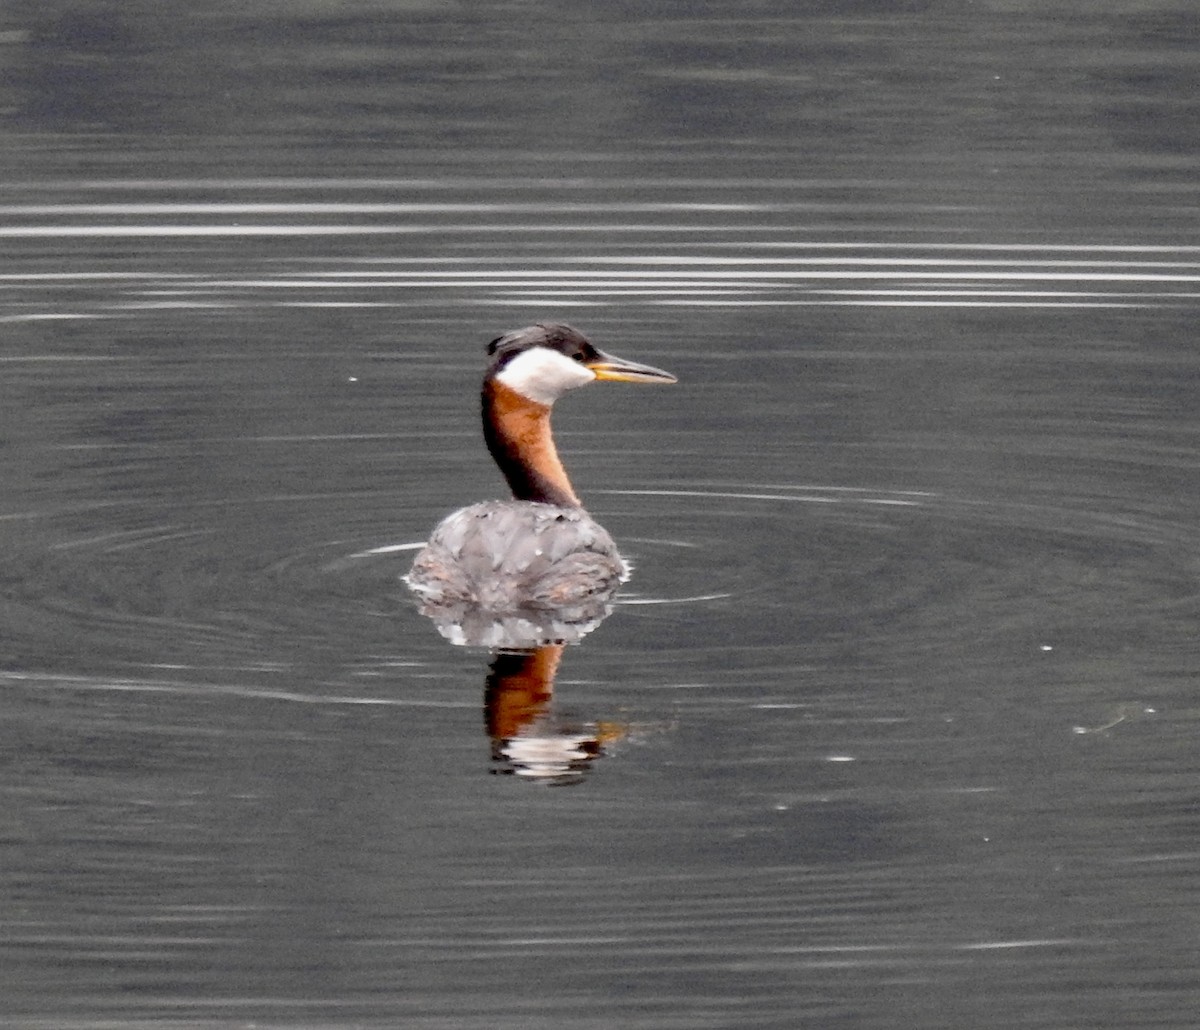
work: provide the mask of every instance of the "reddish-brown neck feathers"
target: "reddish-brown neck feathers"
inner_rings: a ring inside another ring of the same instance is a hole
[[[550,425],[551,406],[532,401],[504,384],[493,379],[485,383],[482,396],[484,435],[490,452],[509,484],[515,499],[553,504],[566,507],[581,507],[581,503],[574,491],[554,445]]]

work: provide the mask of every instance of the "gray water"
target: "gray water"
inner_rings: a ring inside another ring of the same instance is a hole
[[[0,471],[0,757],[0,1022],[19,1027],[792,1028],[1193,1027],[1200,1000],[1197,782],[1200,444],[1197,15],[1188,3],[715,5],[272,3],[203,7],[60,2],[12,5],[0,20]],[[608,620],[562,654],[551,696],[504,695],[487,651],[451,646],[417,611],[398,579],[434,523],[451,509],[502,491],[476,427],[483,344],[503,330],[545,319],[571,321],[602,347],[678,374],[669,390],[602,384],[569,396],[555,415],[561,450],[584,500],[637,567]],[[572,756],[566,774],[540,777],[521,757],[557,746]]]

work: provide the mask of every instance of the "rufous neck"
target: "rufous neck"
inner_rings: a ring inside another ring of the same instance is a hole
[[[532,401],[503,383],[490,379],[485,382],[482,395],[483,428],[488,449],[505,477],[516,500],[532,501],[568,507],[581,507],[581,503],[574,491],[556,450],[550,427],[550,406]]]

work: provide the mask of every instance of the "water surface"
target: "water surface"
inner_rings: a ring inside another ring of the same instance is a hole
[[[600,17],[557,3],[487,15],[364,3],[338,15],[315,3],[175,22],[139,3],[103,31],[69,2],[10,15],[0,219],[0,535],[0,691],[4,695],[0,1014],[17,1026],[604,1027],[1191,1027],[1196,1009],[1197,534],[1197,283],[1193,14],[1181,5],[1137,5],[1068,17],[995,2],[962,17],[917,5],[797,14],[766,3],[735,19],[706,3]],[[504,330],[545,318],[572,321],[603,347],[678,374],[670,391],[602,384],[564,399],[555,426],[579,492],[637,567],[611,616],[560,659],[549,691],[505,695],[487,652],[452,647],[418,614],[399,581],[415,545],[448,510],[501,491],[475,425],[483,343]],[[530,776],[525,761],[572,749],[570,775]]]

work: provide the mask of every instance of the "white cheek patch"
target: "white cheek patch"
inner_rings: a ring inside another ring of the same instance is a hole
[[[548,406],[553,404],[563,393],[595,381],[595,373],[583,365],[566,357],[558,352],[545,347],[535,346],[519,354],[508,362],[496,377],[498,381],[533,401]]]

